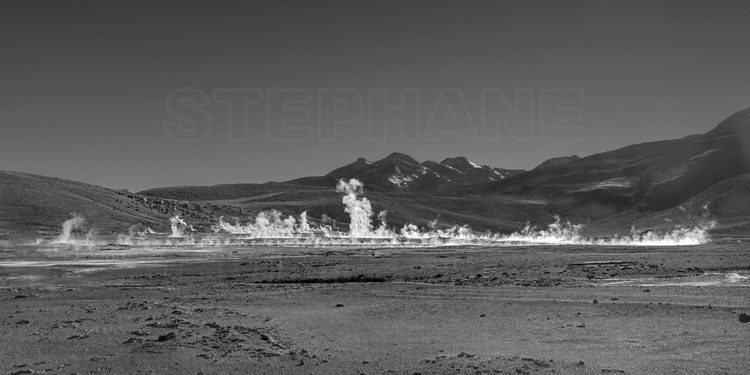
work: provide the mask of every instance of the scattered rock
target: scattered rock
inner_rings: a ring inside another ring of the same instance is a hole
[[[30,320],[20,320],[15,323],[17,325],[23,325],[31,323],[28,321]]]
[[[748,315],[745,313],[741,313],[739,316],[739,322],[743,323],[747,323],[750,322],[750,315]]]
[[[260,336],[263,341],[265,341],[271,345],[275,347],[277,347],[281,349],[285,349],[285,347],[276,341],[271,335],[264,333],[263,332]]]
[[[145,336],[150,335],[150,332],[138,330],[134,330],[136,331],[130,331],[129,333],[133,335],[140,336]]]
[[[160,335],[157,339],[158,342],[163,342],[171,340],[175,338],[176,338],[176,333],[172,332],[170,332],[164,335]]]
[[[86,334],[75,334],[77,335],[73,335],[67,338],[68,340],[75,339],[84,339],[88,337],[90,337]]]

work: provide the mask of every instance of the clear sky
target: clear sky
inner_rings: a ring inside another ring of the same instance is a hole
[[[2,1],[0,14],[0,169],[23,171],[136,190],[161,186],[276,181],[322,174],[362,156],[373,160],[397,150],[424,161],[462,155],[479,163],[508,168],[531,168],[550,157],[577,154],[582,156],[640,142],[702,133],[750,103],[750,2],[746,1],[340,1],[157,1]]]

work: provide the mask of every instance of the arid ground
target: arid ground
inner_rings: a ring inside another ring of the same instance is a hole
[[[750,283],[746,278],[750,269],[750,254],[743,243],[668,248],[559,246],[488,248],[393,249],[325,249],[237,248],[200,252],[139,252],[115,247],[81,251],[41,252],[7,245],[0,259],[0,373],[17,374],[478,374],[747,374],[750,368]]]

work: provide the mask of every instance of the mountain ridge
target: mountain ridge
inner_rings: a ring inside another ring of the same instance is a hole
[[[408,223],[427,225],[439,217],[441,225],[468,224],[479,230],[506,231],[516,229],[525,222],[545,224],[558,214],[591,227],[624,230],[635,224],[647,226],[674,225],[682,219],[687,226],[705,207],[719,218],[721,232],[750,231],[750,209],[744,209],[745,201],[750,208],[750,108],[734,114],[706,133],[674,139],[641,143],[583,157],[574,156],[553,158],[528,171],[507,170],[476,164],[462,156],[445,158],[441,162],[419,161],[404,153],[392,153],[377,161],[359,158],[322,176],[309,176],[288,181],[257,184],[230,184],[155,188],[132,193],[62,179],[8,171],[0,171],[0,229],[15,231],[53,231],[74,211],[84,214],[103,231],[119,232],[136,223],[163,229],[168,216],[178,212],[200,228],[207,228],[221,216],[248,218],[262,210],[276,209],[289,214],[307,211],[312,221],[326,215],[344,223],[348,218],[341,205],[341,197],[334,187],[339,178],[358,178],[364,183],[366,196],[372,201],[374,209],[388,211],[389,223],[398,226]]]

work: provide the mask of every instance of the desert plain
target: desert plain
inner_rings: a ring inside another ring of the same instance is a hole
[[[731,240],[703,245],[671,247],[544,246],[401,248],[287,248],[268,246],[197,249],[133,249],[116,246],[47,250],[4,242],[0,258],[0,374],[562,374],[745,374],[750,372],[750,259],[746,242]]]

